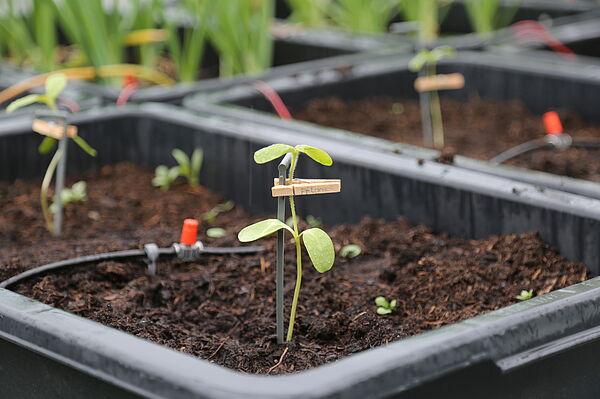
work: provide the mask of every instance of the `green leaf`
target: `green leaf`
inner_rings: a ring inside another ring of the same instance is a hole
[[[323,273],[331,269],[335,259],[335,250],[331,238],[322,230],[318,228],[312,228],[307,230],[306,230],[301,234],[303,241],[313,265],[318,272]]]
[[[190,165],[191,170],[192,184],[197,186],[202,165],[204,152],[202,148],[196,148],[192,154],[191,161],[191,167]]]
[[[382,307],[378,307],[377,310],[377,314],[382,315],[387,315],[392,313],[392,310],[391,310],[387,308]]]
[[[51,137],[46,136],[42,141],[38,147],[38,152],[41,154],[46,154],[50,152],[56,145],[57,144],[57,140]]]
[[[74,138],[73,136],[73,141],[85,152],[89,155],[93,157],[97,156],[97,151],[88,144],[84,139],[79,136],[75,136]]]
[[[298,145],[294,148],[298,151],[304,153],[314,160],[319,163],[326,166],[331,166],[333,162],[331,158],[328,153],[324,151],[317,148],[306,145]]]
[[[45,84],[46,96],[53,102],[60,94],[66,86],[68,80],[66,75],[61,73],[57,73],[49,76],[46,80]]]
[[[354,244],[350,244],[345,246],[340,250],[339,254],[341,257],[348,258],[354,258],[361,254],[362,250],[361,250],[360,246]]]
[[[430,56],[430,52],[427,50],[422,50],[410,60],[408,66],[409,70],[413,72],[417,72],[421,70],[428,61],[429,63]]]
[[[215,228],[211,228],[207,229],[206,234],[208,237],[215,238],[221,238],[225,236],[226,235],[226,231],[222,228],[214,227]]]
[[[238,237],[239,241],[244,242],[249,242],[254,241],[271,234],[283,228],[295,235],[294,231],[288,226],[282,222],[277,219],[266,219],[268,220],[261,221],[246,227],[238,233]]]
[[[395,300],[390,301],[389,307],[391,310],[395,310],[397,306],[397,300],[393,299]]]
[[[259,164],[263,164],[269,162],[282,156],[290,152],[294,152],[294,147],[284,144],[274,144],[267,147],[261,149],[255,152],[254,157],[254,161]]]
[[[6,111],[8,113],[14,112],[16,110],[21,108],[32,104],[38,102],[41,96],[42,95],[36,94],[32,94],[25,96],[14,101],[7,106]]]
[[[444,58],[452,57],[456,55],[456,50],[448,46],[441,46],[434,49],[430,52],[430,58],[429,62],[437,62],[443,59]]]
[[[178,149],[174,149],[172,152],[172,155],[178,163],[180,167],[181,174],[185,176],[189,176],[190,172],[190,162],[188,156],[182,150]]]
[[[375,302],[376,306],[381,307],[388,308],[389,306],[389,304],[387,300],[382,296],[377,296],[379,297],[375,298]]]

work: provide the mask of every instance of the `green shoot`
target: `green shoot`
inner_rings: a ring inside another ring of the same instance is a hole
[[[522,290],[519,296],[518,294],[515,298],[522,301],[530,299],[533,297],[533,290],[531,289],[529,290]]]
[[[41,103],[45,104],[53,111],[57,110],[56,102],[60,94],[67,84],[67,77],[63,74],[57,73],[49,76],[45,82],[45,94],[31,94],[24,97],[20,98],[9,104],[6,110],[9,113],[26,106],[36,103]],[[53,225],[48,204],[47,197],[48,189],[59,162],[63,155],[60,147],[55,153],[49,164],[43,179],[40,194],[40,200],[43,214],[48,230],[53,232]],[[42,154],[46,154],[53,150],[57,143],[57,139],[46,136],[39,145],[38,152]],[[97,153],[84,139],[79,136],[74,136],[72,139],[81,149],[89,155],[95,157]]]
[[[275,10],[274,0],[256,0],[248,1],[226,0],[210,1],[212,7],[209,11],[208,30],[211,43],[217,51],[220,59],[220,76],[229,77],[239,74],[256,74],[270,67],[272,62],[273,42],[269,33]]]
[[[197,79],[202,62],[207,34],[207,22],[209,1],[185,0],[180,3],[181,10],[185,12],[193,17],[193,22],[191,26],[187,26],[183,28],[183,35],[180,40],[179,32],[180,26],[167,16],[164,21],[165,26],[168,32],[167,46],[172,60],[176,69],[179,80],[183,82],[191,82]]]
[[[3,5],[0,9],[0,34],[10,59],[18,64],[29,62],[35,69],[43,71],[53,71],[56,66],[57,35],[55,22],[56,16],[52,2],[47,0],[33,0],[30,9],[24,9],[22,0],[4,0]]]
[[[291,14],[288,20],[295,23],[301,23],[309,27],[316,28],[328,26],[328,8],[332,0],[286,0],[291,10]]]
[[[396,309],[397,305],[397,300],[392,300],[388,302],[384,296],[380,296],[375,299],[375,304],[377,307],[377,314],[380,315],[387,315],[392,313]]]
[[[61,202],[63,206],[65,206],[70,203],[83,202],[87,200],[86,183],[85,181],[81,181],[74,183],[70,189],[64,188],[61,192]],[[58,207],[56,203],[52,203],[50,207],[50,212],[56,213]]]
[[[345,246],[339,251],[339,255],[344,258],[352,259],[360,255],[362,251],[360,247],[360,246],[354,244],[350,244]]]
[[[191,160],[181,149],[175,149],[172,151],[172,155],[179,164],[179,175],[185,177],[190,185],[196,188],[199,184],[199,177],[203,160],[203,151],[201,148],[197,148],[192,153]]]
[[[306,217],[306,221],[310,228],[320,227],[323,226],[323,222],[321,218],[315,217],[311,215],[309,215]]]
[[[215,227],[207,229],[206,234],[208,237],[213,238],[221,238],[225,236],[226,235],[226,231],[222,228]]]
[[[230,200],[223,203],[218,204],[210,210],[202,215],[202,220],[207,222],[211,224],[215,222],[218,215],[222,213],[230,211],[236,204]]]
[[[163,165],[161,165],[155,168],[155,175],[152,180],[152,184],[156,187],[160,187],[164,191],[168,191],[171,186],[175,180],[179,177],[180,173],[179,167],[175,167],[169,168]]]
[[[336,25],[354,32],[373,33],[381,33],[386,32],[390,21],[397,11],[397,0],[372,0],[368,1],[362,0],[339,0],[331,4],[330,9],[330,16]]]
[[[437,41],[439,34],[439,27],[441,22],[447,14],[452,3],[452,0],[399,0],[399,8],[403,16],[405,21],[419,22],[419,42],[423,45],[427,45]]]
[[[414,72],[418,72],[425,69],[425,76],[430,77],[435,76],[437,63],[444,58],[455,56],[456,52],[453,48],[446,46],[441,46],[431,50],[422,49],[418,54],[413,57],[409,63],[409,69]],[[432,91],[430,94],[430,109],[426,111],[430,112],[433,134],[433,146],[441,150],[444,146],[444,133],[440,99],[438,91]]]
[[[464,4],[472,27],[474,31],[483,36],[489,36],[496,30],[509,25],[514,17],[520,5],[521,0],[515,0],[511,3],[504,5],[498,0],[464,0]]]
[[[318,228],[310,228],[300,233],[298,227],[298,219],[296,211],[294,195],[289,197],[290,208],[293,220],[293,229],[277,219],[267,219],[246,227],[238,233],[238,239],[242,242],[254,241],[283,229],[291,233],[295,241],[296,255],[296,269],[297,275],[286,340],[290,342],[292,338],[302,278],[302,242],[313,265],[318,272],[323,273],[331,269],[335,259],[335,250],[330,237],[322,230]],[[283,144],[274,144],[257,151],[254,155],[255,163],[263,164],[277,159],[289,153],[293,154],[288,179],[288,184],[292,183],[300,154],[304,154],[322,165],[330,166],[333,162],[330,156],[324,151],[311,146],[303,145],[292,146]]]

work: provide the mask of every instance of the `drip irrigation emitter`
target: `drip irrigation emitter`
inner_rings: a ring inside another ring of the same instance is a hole
[[[224,247],[205,247],[202,242],[197,239],[198,221],[194,219],[186,219],[183,226],[180,241],[167,248],[160,248],[154,243],[146,244],[143,249],[125,250],[91,255],[68,259],[51,263],[23,272],[4,281],[0,282],[0,288],[6,288],[29,277],[36,276],[51,271],[68,267],[109,260],[136,258],[144,258],[150,275],[157,275],[157,261],[160,256],[175,256],[184,262],[194,262],[203,255],[251,254],[264,251],[264,246]]]
[[[523,143],[503,152],[490,160],[491,164],[501,164],[526,153],[544,149],[555,149],[561,151],[574,147],[587,148],[600,148],[600,140],[596,139],[590,139],[586,140],[578,139],[573,139],[571,135],[565,133],[558,113],[554,111],[549,111],[542,116],[546,134],[543,138],[533,140]]]

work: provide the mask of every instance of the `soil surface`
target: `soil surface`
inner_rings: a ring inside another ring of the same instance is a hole
[[[540,117],[533,114],[519,101],[501,102],[473,98],[466,103],[442,97],[442,110],[445,132],[445,160],[451,154],[458,154],[484,160],[488,160],[506,150],[530,140],[541,138],[546,134]],[[297,119],[413,145],[423,146],[419,101],[384,97],[370,98],[353,101],[343,101],[334,97],[313,100],[293,114]],[[551,173],[600,182],[600,149],[572,148],[564,151],[552,150],[541,150],[525,154],[513,160],[508,164]],[[584,123],[582,119],[572,112],[559,111],[566,132],[576,138],[593,138],[600,139],[600,127]]]
[[[430,330],[518,302],[515,298],[523,289],[532,289],[537,296],[584,280],[592,276],[583,265],[567,261],[554,250],[541,242],[536,233],[492,237],[480,240],[455,239],[443,234],[435,234],[426,226],[414,226],[402,218],[392,222],[366,219],[357,224],[325,228],[331,235],[337,250],[350,243],[362,247],[362,254],[352,260],[338,257],[331,272],[319,274],[311,266],[306,256],[294,341],[284,346],[276,345],[274,306],[275,238],[261,240],[267,252],[245,256],[205,256],[193,263],[160,259],[158,276],[149,276],[142,260],[100,262],[31,278],[13,287],[15,291],[51,305],[172,348],[242,372],[279,374],[298,371],[336,360],[347,355]],[[45,230],[39,208],[38,181],[0,185],[0,280],[30,268],[70,257],[123,249],[140,248],[149,241],[165,247],[177,240],[183,218],[198,217],[225,199],[203,188],[191,188],[180,181],[166,193],[151,185],[152,171],[128,164],[120,164],[71,179],[69,184],[82,179],[88,182],[88,201],[67,206],[65,235],[61,238],[51,238]],[[206,246],[240,246],[235,236],[242,227],[259,220],[236,208],[217,217],[213,226],[223,227],[227,234],[222,238],[205,238]],[[289,311],[295,276],[293,244],[289,241],[286,253],[286,310]],[[398,301],[396,312],[386,316],[377,316],[374,298],[381,295]]]

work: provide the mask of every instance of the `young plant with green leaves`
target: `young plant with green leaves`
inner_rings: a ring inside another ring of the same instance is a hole
[[[172,151],[172,155],[179,165],[170,168],[163,165],[158,166],[155,170],[155,176],[152,181],[153,186],[160,187],[163,191],[168,191],[170,187],[179,176],[185,177],[190,186],[195,187],[199,186],[199,177],[202,165],[203,157],[203,152],[202,148],[195,148],[190,159],[186,153],[179,149],[175,149]]]
[[[291,14],[288,20],[294,23],[300,23],[308,27],[317,28],[325,27],[329,24],[328,17],[328,10],[332,0],[287,0],[287,4],[291,10]]]
[[[422,49],[409,63],[409,69],[414,72],[419,72],[424,71],[425,77],[432,77],[436,75],[436,68],[439,61],[445,58],[455,56],[456,52],[453,48],[446,46],[441,46],[432,50]],[[420,93],[423,95],[429,96],[428,109],[422,109],[422,113],[428,113],[427,117],[422,117],[424,126],[427,120],[431,120],[431,127],[433,143],[434,148],[441,149],[444,147],[444,133],[443,122],[439,92],[436,90],[426,93]]]
[[[283,229],[291,234],[295,241],[296,257],[296,281],[286,340],[290,342],[292,338],[302,278],[302,242],[306,249],[313,266],[320,273],[327,272],[333,266],[335,258],[335,250],[331,239],[326,232],[318,228],[310,228],[299,233],[298,224],[298,218],[296,210],[294,195],[290,195],[289,201],[293,223],[293,228],[278,219],[269,219],[261,221],[246,227],[239,232],[238,239],[242,242],[249,242],[257,240]],[[333,162],[330,156],[324,151],[311,146],[303,145],[292,146],[284,144],[274,144],[257,151],[254,155],[255,163],[262,164],[281,158],[289,153],[293,154],[286,184],[292,184],[300,155],[304,154],[320,164],[330,166]]]
[[[522,301],[530,299],[533,297],[533,289],[529,289],[531,290],[522,290],[519,296],[518,294],[515,298]]]
[[[430,45],[438,39],[439,35],[439,28],[441,23],[447,14],[449,10],[453,0],[399,0],[399,9],[405,21],[410,22],[417,22],[419,26],[418,31],[418,40],[421,45]]]
[[[330,5],[329,15],[336,26],[356,32],[367,33],[385,33],[388,29],[388,25],[397,12],[397,0],[337,0]]]
[[[206,212],[202,215],[202,220],[207,222],[207,223],[211,224],[215,223],[217,217],[222,213],[228,212],[234,208],[235,204],[233,201],[229,200],[219,204],[214,207],[210,210]]]
[[[201,170],[204,154],[202,148],[196,148],[190,158],[186,153],[179,149],[175,149],[172,151],[172,155],[178,163],[179,167],[179,175],[185,177],[189,185],[195,187],[199,186],[199,177]]]
[[[270,34],[270,30],[275,8],[274,0],[221,0],[217,1],[210,1],[208,24],[208,32],[211,43],[215,48],[219,56],[220,64],[220,75],[225,78],[240,74],[256,74],[270,67],[272,62],[273,42]]]
[[[521,0],[514,0],[511,2],[502,2],[499,0],[464,0],[464,5],[471,25],[474,31],[485,37],[489,37],[494,31],[507,26],[511,23],[520,6]]]
[[[52,2],[47,0],[35,0],[28,2],[21,0],[2,0],[0,4],[0,41],[4,44],[0,46],[0,55],[7,55],[10,60],[19,65],[24,64],[29,64],[38,71],[53,71],[57,64],[57,50],[58,46],[56,24],[56,14]]]
[[[49,76],[45,81],[45,94],[31,94],[24,97],[20,98],[9,104],[6,110],[9,113],[26,106],[36,103],[43,103],[53,111],[58,111],[57,99],[67,84],[67,77],[62,74],[58,73]],[[67,145],[58,147],[50,162],[43,179],[40,194],[40,200],[43,214],[48,230],[58,235],[59,231],[55,231],[52,220],[47,198],[48,189],[54,175],[57,167],[63,156]],[[56,147],[58,140],[52,137],[46,136],[39,145],[38,149],[39,153],[44,154],[48,153]],[[84,139],[76,135],[70,138],[85,152],[89,155],[95,157],[96,151]],[[61,193],[57,192],[58,197],[62,198]],[[67,136],[60,140],[67,140]]]
[[[380,315],[386,315],[390,314],[396,310],[397,304],[397,300],[395,300],[387,301],[385,297],[384,296],[380,296],[375,299],[375,304],[377,307],[377,314]]]
[[[61,202],[63,207],[71,203],[82,202],[87,201],[87,185],[85,181],[79,181],[74,183],[71,188],[64,188],[61,192]],[[58,206],[56,202],[53,202],[50,207],[50,212],[55,213],[58,211]]]
[[[208,35],[207,24],[210,1],[188,0],[184,0],[179,3],[178,11],[186,14],[191,17],[191,22],[187,25],[183,27],[165,12],[162,13],[164,20],[163,22],[166,30],[168,31],[167,46],[171,59],[174,64],[179,81],[184,82],[188,82],[195,81],[198,77],[204,54],[205,45]]]

